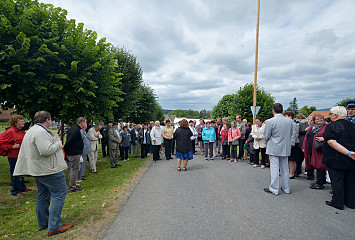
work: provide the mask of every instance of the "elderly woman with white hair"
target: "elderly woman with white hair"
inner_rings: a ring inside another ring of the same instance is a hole
[[[331,201],[326,201],[326,204],[338,209],[343,210],[345,205],[350,208],[355,209],[355,182],[354,184],[355,175],[355,124],[345,120],[347,113],[345,107],[337,106],[330,109],[330,118],[332,123],[328,124],[324,132],[324,140],[326,144],[323,145],[323,158],[322,162],[328,167],[328,171],[331,179],[331,183],[333,192],[333,196]]]
[[[154,128],[153,126],[150,133],[150,134],[153,147],[153,159],[155,162],[160,159],[159,153],[161,144],[162,142],[162,131],[160,127],[160,122],[156,120]]]

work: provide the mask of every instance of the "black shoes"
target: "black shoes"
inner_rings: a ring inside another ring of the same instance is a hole
[[[118,166],[123,166],[120,164],[116,164],[116,168]]]
[[[333,207],[340,210],[344,210],[344,207],[341,208],[339,207],[334,206],[332,202],[330,201],[325,201],[325,203],[329,206]]]
[[[264,188],[264,191],[267,193],[277,196],[277,194],[275,194],[268,189],[270,188]]]

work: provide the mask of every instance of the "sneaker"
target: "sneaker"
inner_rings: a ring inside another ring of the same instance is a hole
[[[127,161],[131,159],[127,158]]]
[[[214,160],[213,156],[212,158],[211,156],[210,160]]]
[[[251,166],[255,168],[257,167],[260,167],[260,165],[255,164]]]
[[[77,183],[79,183],[83,181],[81,179],[77,179],[76,182]]]
[[[85,190],[81,188],[77,188],[73,190],[69,190],[68,192],[70,193],[83,191]]]
[[[121,161],[128,161],[125,159],[123,160]]]
[[[265,167],[265,165],[261,165],[261,169],[264,169]]]
[[[207,158],[205,158],[205,160],[210,160]]]
[[[237,161],[235,158],[234,160],[235,164]]]
[[[229,162],[233,162],[234,160],[235,159],[230,159]]]

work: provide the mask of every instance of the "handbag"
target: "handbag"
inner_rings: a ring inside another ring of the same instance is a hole
[[[320,142],[315,139],[314,146],[315,150],[318,151],[322,152],[323,148],[323,142],[325,141]],[[316,138],[318,134],[318,132],[315,137]]]
[[[233,146],[238,146],[239,144],[239,139],[236,140],[231,142]],[[232,130],[233,130],[231,127],[231,139],[232,137]]]

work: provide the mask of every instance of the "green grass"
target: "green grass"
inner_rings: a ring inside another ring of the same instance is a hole
[[[5,131],[5,128],[9,126],[9,123],[7,122],[0,122],[0,131]]]
[[[99,158],[97,164],[98,174],[93,174],[88,171],[88,162],[86,172],[87,180],[80,183],[85,190],[81,192],[71,193],[67,195],[62,215],[62,224],[73,223],[76,229],[80,229],[80,226],[84,226],[90,223],[90,225],[105,217],[105,213],[110,204],[118,201],[118,194],[124,184],[129,183],[135,174],[147,160],[143,160],[130,156],[130,160],[122,164],[123,166],[116,169],[110,168],[109,157],[103,158],[99,151]],[[26,177],[25,180],[31,181],[25,185],[35,191],[25,193],[25,197],[15,197],[10,194],[10,182],[9,165],[6,157],[0,157],[0,239],[40,239],[47,238],[46,231],[38,231],[38,226],[35,211],[37,191],[34,177]],[[68,238],[75,239],[72,235],[76,233],[69,231],[67,233],[56,235],[56,239]]]

